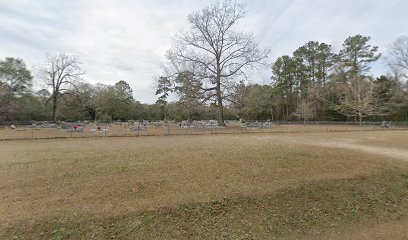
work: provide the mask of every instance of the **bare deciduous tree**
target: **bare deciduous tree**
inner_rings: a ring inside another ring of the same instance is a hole
[[[52,119],[55,123],[57,115],[56,114],[58,106],[58,98],[69,90],[70,86],[71,88],[75,88],[75,84],[81,77],[84,73],[81,69],[79,61],[76,57],[63,53],[55,55],[47,55],[44,63],[38,68],[37,73],[38,77],[42,79],[49,88],[52,89],[51,95],[47,102],[52,101],[53,106],[52,111]]]
[[[372,79],[366,76],[355,76],[351,77],[346,71],[343,64],[338,64],[335,68],[335,72],[334,76],[337,84],[335,89],[339,99],[340,99],[339,105],[335,107],[341,113],[348,117],[358,117],[360,124],[361,124],[364,117],[375,115],[375,107],[373,104],[373,89],[374,85]]]
[[[366,75],[370,69],[370,63],[377,61],[381,55],[377,53],[378,47],[369,45],[370,37],[359,35],[355,35],[346,39],[343,44],[343,49],[341,49],[338,58],[339,62],[335,65],[333,77],[338,86],[335,93],[339,96],[340,104],[335,108],[340,112],[349,117],[358,117],[361,124],[364,117],[376,114],[373,102],[373,82],[370,76]]]
[[[297,109],[295,113],[293,114],[304,121],[304,125],[306,125],[306,121],[310,120],[314,115],[314,110],[313,103],[310,102],[306,99],[302,99],[297,106]]]
[[[201,66],[202,72],[199,74],[202,80],[204,86],[203,91],[211,94],[208,96],[216,99],[219,112],[218,120],[220,125],[224,125],[224,109],[223,104],[225,89],[229,86],[228,82],[240,75],[244,75],[244,70],[255,66],[267,58],[268,51],[260,49],[252,34],[238,31],[234,29],[240,19],[246,16],[245,6],[230,0],[216,1],[210,6],[203,9],[202,11],[190,14],[188,18],[191,28],[189,32],[180,33],[176,35],[172,49],[168,52],[167,57],[174,63],[192,62]]]
[[[408,36],[402,36],[398,38],[391,44],[389,51],[389,53],[387,57],[388,63],[391,68],[394,72],[408,80]]]

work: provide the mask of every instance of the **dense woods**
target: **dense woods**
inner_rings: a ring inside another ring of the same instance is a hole
[[[186,120],[217,119],[221,125],[225,119],[288,121],[298,120],[305,121],[379,121],[383,120],[408,121],[408,36],[399,37],[381,54],[377,46],[372,46],[370,37],[361,35],[351,36],[345,39],[340,50],[336,52],[329,43],[310,41],[296,49],[290,54],[282,56],[269,56],[269,49],[260,49],[253,34],[240,31],[236,28],[235,24],[245,17],[245,6],[229,1],[215,3],[199,12],[189,14],[190,30],[175,35],[172,47],[166,55],[166,60],[156,83],[158,101],[153,104],[147,104],[134,95],[130,85],[124,80],[118,80],[114,86],[101,83],[92,84],[83,80],[84,73],[78,57],[67,54],[47,55],[44,62],[32,69],[28,68],[22,59],[15,57],[7,57],[0,60],[0,121],[63,120],[71,121],[80,120],[98,120],[102,121],[125,120]],[[256,84],[257,80],[252,73],[263,67],[269,68],[271,78],[268,84]],[[382,74],[374,76],[371,71],[373,63],[385,66]],[[39,91],[32,88],[33,81],[41,82],[45,88]],[[273,64],[267,64],[268,59],[274,59]]]

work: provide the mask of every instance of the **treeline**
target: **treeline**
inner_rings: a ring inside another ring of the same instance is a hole
[[[327,121],[379,120],[408,121],[408,94],[406,80],[406,69],[401,54],[408,51],[408,37],[398,38],[392,45],[387,60],[390,73],[374,78],[370,76],[370,63],[377,61],[380,55],[375,47],[369,45],[369,37],[357,35],[346,39],[339,53],[333,53],[330,45],[312,41],[299,48],[290,56],[286,55],[278,58],[271,67],[271,83],[266,85],[237,83],[230,89],[231,94],[224,100],[226,104],[224,114],[226,119],[266,120],[283,121],[300,120]],[[154,104],[144,104],[134,99],[132,89],[126,81],[119,81],[115,85],[95,84],[86,83],[79,78],[65,77],[57,90],[54,86],[57,80],[42,74],[51,70],[45,65],[36,72],[50,88],[34,92],[32,88],[33,75],[21,59],[6,58],[0,62],[0,121],[61,120],[73,121],[80,120],[98,120],[102,121],[123,120],[157,120],[169,119],[178,121],[185,120],[218,119],[219,109],[216,101],[207,100],[197,89],[196,77],[193,72],[184,71],[176,76],[174,81],[162,76],[158,81],[158,90],[159,100]],[[79,71],[80,67],[76,58],[63,54],[47,58],[47,60],[70,58]],[[170,93],[179,97],[177,101],[167,103],[166,99]],[[59,75],[74,76],[72,69]],[[58,66],[55,62],[49,66]]]
[[[339,52],[334,52],[330,44],[311,41],[300,47],[291,54],[278,57],[271,67],[271,83],[264,85],[249,84],[238,80],[255,80],[248,76],[248,70],[264,66],[270,50],[260,48],[251,33],[240,31],[234,27],[246,15],[245,6],[229,0],[216,2],[201,11],[190,14],[188,18],[190,30],[177,33],[173,40],[173,45],[166,55],[166,61],[163,68],[163,76],[157,80],[157,94],[160,102],[165,103],[169,94],[176,94],[179,98],[179,103],[183,104],[188,116],[197,112],[202,103],[210,102],[218,108],[218,121],[222,126],[226,114],[237,119],[266,120],[313,120],[317,121],[334,120],[356,120],[361,121],[365,119],[378,120],[408,120],[407,74],[408,70],[408,36],[400,37],[391,46],[384,59],[390,73],[374,78],[370,72],[372,64],[378,61],[381,56],[378,51],[378,47],[370,45],[370,37],[359,35],[351,36],[345,40]]]
[[[143,104],[134,98],[132,89],[126,81],[118,81],[115,85],[91,84],[84,81],[80,61],[74,56],[64,54],[50,55],[31,72],[21,59],[8,57],[0,61],[0,121],[61,120],[98,120],[103,121],[126,120],[189,120],[217,119],[220,125],[224,125],[224,119],[264,120],[283,121],[301,120],[306,121],[347,121],[379,120],[408,121],[408,36],[401,36],[393,42],[383,57],[377,47],[370,44],[370,37],[359,35],[348,37],[344,42],[339,52],[334,52],[329,44],[315,41],[311,41],[295,50],[292,54],[278,57],[272,65],[270,83],[263,85],[249,83],[252,79],[247,70],[266,65],[265,60],[268,59],[269,50],[259,48],[252,34],[240,31],[233,27],[246,15],[245,6],[232,1],[227,0],[215,2],[207,8],[189,15],[190,30],[176,34],[171,49],[167,52],[161,77],[157,77],[157,91],[158,101],[154,104]],[[371,72],[372,64],[377,63],[381,56],[387,70],[381,75],[374,78]],[[36,93],[32,87],[33,76],[46,87]],[[177,101],[169,101],[170,96],[177,97]]]
[[[390,120],[399,121],[408,120],[408,94],[407,90],[408,52],[408,37],[398,38],[392,45],[385,61],[391,72],[375,78],[370,75],[371,64],[381,58],[377,47],[369,44],[370,37],[358,35],[346,38],[339,53],[334,53],[330,45],[313,41],[309,42],[295,50],[291,56],[286,55],[278,58],[272,65],[272,81],[270,85],[246,85],[242,83],[237,86],[231,106],[239,116],[250,119],[300,120],[312,120],[316,121],[337,120]]]
[[[157,104],[144,104],[134,99],[132,90],[128,83],[122,80],[113,85],[108,85],[99,83],[94,85],[83,81],[80,77],[82,73],[79,62],[75,57],[63,54],[52,56],[47,56],[46,61],[35,70],[34,74],[29,70],[21,59],[7,57],[0,61],[0,122],[21,121],[48,121],[63,120],[67,121],[88,120],[108,121],[119,120],[151,120],[156,121],[164,119],[166,114],[170,119],[181,121],[187,118],[181,103]],[[200,114],[195,114],[193,118],[214,119],[217,115],[217,109],[207,105],[201,105]],[[37,76],[48,87],[39,91],[33,91],[33,75]]]
[[[361,121],[365,120],[378,121],[384,120],[401,121],[408,121],[408,88],[407,84],[408,60],[408,37],[399,37],[391,46],[384,59],[383,63],[389,72],[375,78],[370,73],[371,65],[381,57],[377,47],[369,45],[370,37],[359,35],[346,38],[339,53],[334,53],[330,44],[311,41],[295,50],[292,55],[285,55],[277,58],[271,67],[272,76],[270,84],[263,85],[255,84],[247,84],[243,81],[232,85],[224,96],[225,105],[225,112],[229,119],[289,121],[299,120],[308,121]],[[159,102],[165,102],[169,93],[174,93],[179,96],[178,104],[183,105],[188,119],[195,119],[200,116],[200,106],[207,100],[201,79],[190,66],[188,70],[176,72],[173,77],[160,77],[157,84],[158,88]],[[217,102],[213,99],[213,107],[218,107]],[[192,114],[197,114],[193,117],[188,117]]]

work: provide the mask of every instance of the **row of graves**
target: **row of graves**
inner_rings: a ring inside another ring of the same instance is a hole
[[[31,125],[22,126],[24,127],[20,129],[15,125],[13,123],[10,127],[10,129],[22,130],[26,130],[27,128],[36,129],[34,130],[49,129],[61,129],[65,131],[83,131],[83,128],[80,127],[80,123],[69,123],[63,122],[51,123],[47,121],[33,121],[32,120]]]
[[[59,124],[59,128],[63,131],[70,133],[81,133],[87,131],[95,133],[105,133],[105,134],[109,131],[112,126],[121,126],[125,128],[131,128],[132,124],[134,123],[130,124],[127,122],[118,122],[120,121],[112,122],[101,122],[95,121],[97,122],[81,121],[76,122],[62,122]],[[90,130],[86,130],[86,128],[88,129]]]
[[[91,132],[107,132],[112,125],[121,126],[132,131],[142,132],[143,131],[147,131],[151,128],[159,129],[161,128],[165,129],[170,128],[170,124],[176,124],[174,121],[165,122],[163,121],[140,121],[130,120],[126,122],[115,122],[107,124],[105,123],[97,123],[95,128],[90,129]],[[180,128],[188,129],[189,128],[205,128],[203,129],[222,128],[216,120],[209,120],[207,121],[195,121],[191,122],[187,121],[183,121],[177,124]],[[82,122],[76,122],[74,123],[64,122],[57,124],[52,125],[48,124],[43,126],[54,127],[59,125],[61,129],[67,132],[84,132],[85,126],[89,124],[89,122],[86,121]],[[240,123],[241,128],[250,129],[270,129],[273,127],[273,123],[270,121],[262,122],[254,121],[250,122]]]
[[[63,131],[71,133],[76,132],[80,133],[85,131],[85,127],[88,125],[90,125],[90,122],[88,121],[79,121],[77,122],[62,122],[58,125],[60,125],[60,129]],[[95,126],[88,131],[98,133],[102,132],[106,132],[110,129],[108,128],[112,125],[109,123],[102,123],[96,122],[96,125],[91,125],[94,126]]]
[[[127,126],[128,126],[130,130],[138,132],[147,131],[149,126],[150,126],[150,122],[146,121],[138,121],[130,120],[127,122]]]
[[[183,121],[178,125],[182,128],[220,128],[218,121],[214,120],[211,120],[207,121],[195,121],[191,122],[187,121]]]
[[[152,128],[158,129],[159,128],[164,128],[169,127],[170,122],[166,123],[163,121],[142,121],[130,120],[126,122],[123,122],[117,121],[108,125],[111,126],[111,125],[116,126],[123,127],[124,129],[128,129],[132,131],[141,132],[147,131]],[[105,131],[109,129],[107,129],[102,129],[102,131]]]
[[[270,129],[274,126],[273,125],[271,121],[261,122],[256,121],[254,122],[249,122],[241,123],[241,128],[250,129]]]
[[[19,126],[18,128],[16,124],[11,124],[9,128],[13,130],[26,130],[27,128],[38,129],[50,129],[57,128],[59,127],[58,123],[50,123],[47,121],[31,121],[24,125],[17,125]]]
[[[42,129],[49,129],[58,128],[58,123],[51,123],[47,121],[32,121],[31,128]]]

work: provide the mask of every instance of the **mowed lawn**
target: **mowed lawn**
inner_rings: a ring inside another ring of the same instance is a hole
[[[394,234],[392,239],[406,239],[408,219],[408,131],[386,131],[380,132],[253,134],[151,137],[4,141],[0,143],[0,239],[7,239],[283,239],[315,238],[362,239],[366,236],[382,238],[383,234]]]

